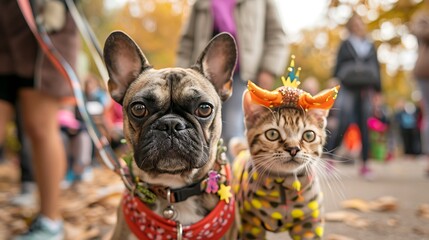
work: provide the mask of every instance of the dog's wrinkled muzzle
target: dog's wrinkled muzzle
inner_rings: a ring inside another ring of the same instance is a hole
[[[177,115],[170,114],[162,117],[152,124],[151,128],[145,135],[144,139],[141,139],[141,145],[136,147],[135,155],[135,159],[138,167],[143,170],[148,171],[154,171],[160,173],[178,173],[202,167],[208,160],[208,148],[204,146],[204,142],[199,133],[192,124]]]

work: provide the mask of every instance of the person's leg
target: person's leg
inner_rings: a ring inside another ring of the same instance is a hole
[[[360,170],[360,174],[364,177],[368,179],[373,179],[373,174],[368,165],[369,154],[370,146],[368,123],[367,123],[372,111],[372,107],[371,102],[373,97],[371,92],[363,92],[359,97],[357,103],[356,101],[355,109],[357,109],[357,122],[361,135],[362,148],[361,151],[362,164]]]
[[[330,131],[329,135],[327,139],[326,149],[329,154],[333,154],[336,150],[341,145],[345,132],[352,122],[354,98],[353,93],[344,89],[344,92],[340,91],[335,106],[331,111],[336,111],[334,114],[337,121],[337,126],[330,126]]]
[[[15,104],[16,108],[16,121],[15,121],[18,139],[21,146],[19,150],[20,180],[21,190],[19,194],[11,199],[10,203],[14,205],[21,206],[34,206],[36,203],[36,185],[35,181],[33,177],[33,172],[31,160],[31,145],[29,140],[23,129],[21,111],[20,113],[19,104]]]
[[[423,123],[421,135],[422,145],[421,143],[422,148],[422,152],[425,154],[428,164],[426,171],[427,176],[429,176],[429,79],[422,79],[418,81],[421,90],[423,94],[422,95],[422,103],[423,119]]]
[[[30,89],[22,89],[19,93],[19,99],[20,99],[24,130],[27,133],[32,145],[33,166],[35,179],[39,189],[40,199],[40,211],[42,215],[47,217],[52,220],[61,219],[59,206],[60,194],[60,183],[64,176],[66,165],[66,158],[63,144],[61,140],[58,122],[57,121],[57,111],[59,107],[59,103],[56,99],[51,97],[36,90]]]
[[[233,93],[231,97],[222,105],[222,137],[224,141],[225,146],[227,146],[232,138],[237,137],[244,138],[244,117],[242,109],[242,97],[243,93],[247,88],[247,83],[240,79],[239,75],[235,73],[233,84]],[[227,155],[231,162],[234,158],[228,150]]]
[[[404,149],[404,153],[407,155],[411,155],[412,153],[413,143],[412,130],[410,129],[402,129],[402,133],[404,145],[403,144]]]
[[[18,139],[21,144],[21,148],[19,154],[20,159],[21,179],[21,183],[28,182],[34,182],[32,166],[31,161],[31,144],[26,134],[23,129],[23,122],[19,107],[17,107],[16,125],[17,131]]]
[[[75,177],[74,173],[72,169],[74,161],[71,144],[74,137],[74,136],[69,133],[67,128],[61,126],[60,133],[66,156],[66,172],[65,177],[61,183],[61,189],[65,189],[69,188],[72,184],[75,178]]]
[[[357,121],[358,119],[358,124],[361,134],[362,148],[361,152],[362,162],[365,167],[367,165],[367,161],[369,157],[370,142],[369,141],[369,131],[367,122],[369,117],[370,110],[369,102],[363,99],[361,99],[359,108],[358,112],[358,116]]]
[[[91,163],[92,157],[92,143],[89,135],[87,131],[84,129],[71,139],[71,151],[74,159],[73,170],[76,176],[76,180],[80,181],[85,170],[87,170]]]
[[[14,110],[13,102],[16,100],[16,89],[14,89],[13,82],[11,82],[12,75],[0,75],[0,132],[0,152],[1,150],[0,159],[0,163],[3,159],[4,155],[4,146],[6,138],[7,130],[7,125],[9,121],[11,121]]]
[[[2,161],[4,156],[4,149],[6,134],[7,131],[6,130],[7,125],[10,120],[13,113],[13,106],[8,102],[0,99],[0,146],[2,153],[0,156],[0,161]]]
[[[5,162],[5,144],[7,131],[7,124],[10,120],[11,116],[13,113],[13,109],[12,105],[8,102],[0,99],[0,149],[0,163]]]

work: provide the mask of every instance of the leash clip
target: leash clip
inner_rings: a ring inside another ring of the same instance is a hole
[[[182,224],[178,221],[176,221],[177,229],[177,240],[182,240],[183,238],[183,228]]]
[[[166,196],[169,206],[166,207],[163,211],[163,216],[168,219],[172,219],[177,215],[177,211],[174,208],[174,207],[171,202],[171,192],[170,188],[167,188],[167,191]]]

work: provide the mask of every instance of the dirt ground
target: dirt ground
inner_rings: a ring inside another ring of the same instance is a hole
[[[395,159],[388,163],[370,162],[376,173],[376,178],[372,181],[364,180],[357,175],[357,166],[340,164],[335,165],[340,176],[337,180],[332,174],[326,178],[323,185],[325,200],[326,220],[325,239],[336,240],[377,240],[381,239],[394,240],[414,240],[429,239],[429,184],[429,178],[423,174],[427,163],[420,159],[409,160],[401,159]],[[118,204],[123,186],[118,176],[104,167],[94,169],[94,180],[77,185],[63,191],[61,207],[63,216],[66,221],[66,233],[67,239],[107,239],[115,222],[116,206]],[[9,163],[0,164],[0,239],[10,239],[13,235],[24,231],[27,224],[37,211],[35,207],[30,206],[23,208],[12,206],[9,201],[19,192],[17,163]],[[287,239],[284,234],[279,235],[270,235],[269,239]]]
[[[326,199],[325,203],[328,220],[329,213],[344,211],[352,214],[346,215],[355,220],[334,222],[327,220],[326,231],[326,236],[337,234],[345,236],[351,239],[374,240],[382,239],[391,240],[416,240],[429,239],[429,177],[424,175],[428,163],[419,158],[414,159],[395,159],[388,163],[371,162],[376,175],[374,181],[367,181],[358,176],[357,166],[339,165],[338,168],[341,175],[341,184],[332,181],[331,185],[335,186],[339,185],[338,189],[343,193],[343,197],[338,193],[328,191],[329,187],[324,186]]]

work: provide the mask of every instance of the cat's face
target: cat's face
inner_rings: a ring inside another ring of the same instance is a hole
[[[292,108],[283,108],[271,109],[252,103],[250,95],[246,92],[243,98],[243,108],[245,116],[245,121],[247,138],[254,165],[257,170],[262,173],[281,174],[297,173],[303,170],[308,170],[311,165],[317,164],[323,151],[326,135],[325,131],[327,110],[313,110],[305,111]]]

